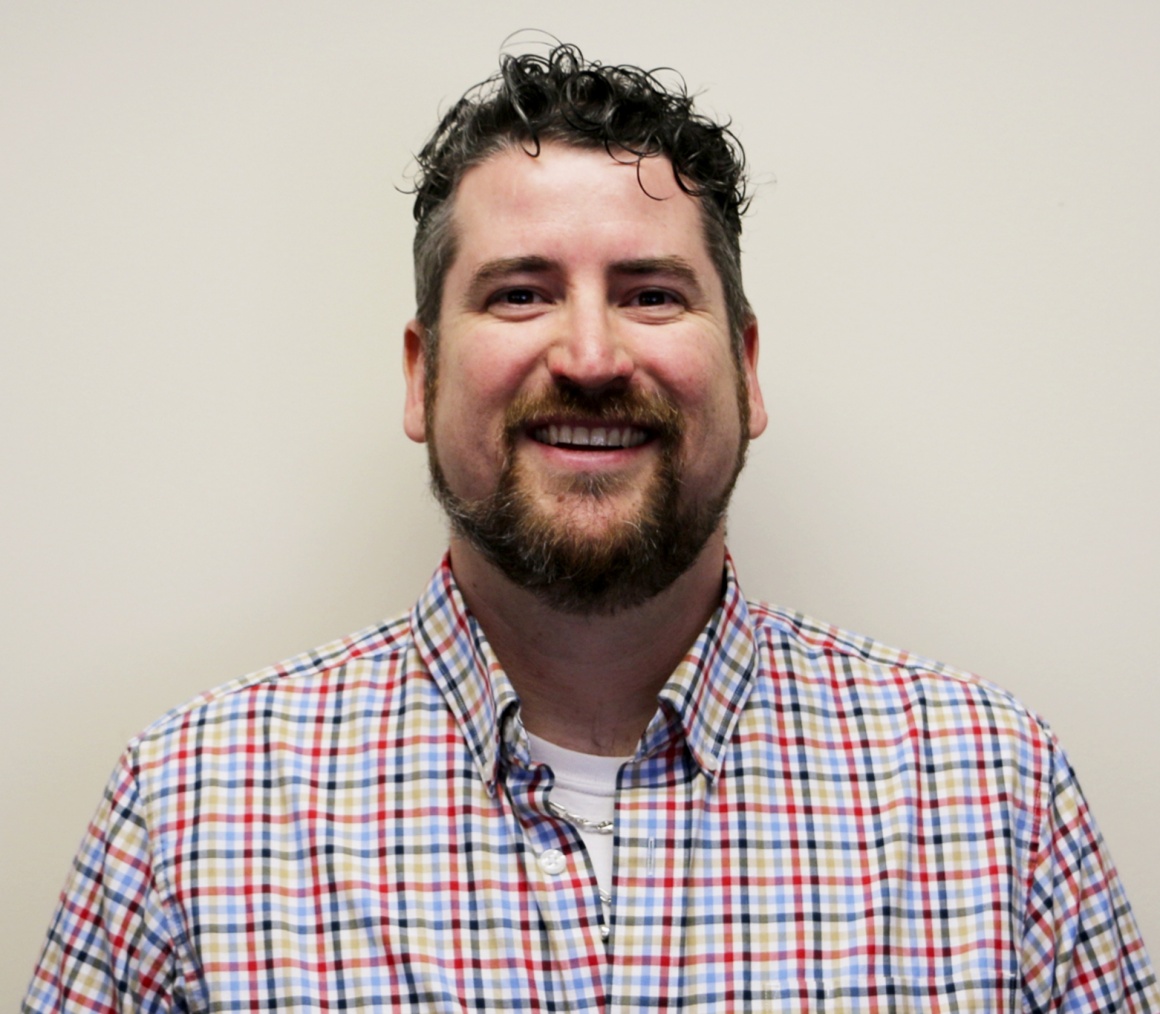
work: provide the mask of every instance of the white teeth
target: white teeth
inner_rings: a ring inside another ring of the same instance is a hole
[[[630,448],[643,444],[647,438],[646,432],[631,426],[619,427],[592,427],[564,424],[552,424],[535,429],[534,436],[539,441],[554,446],[565,445],[577,447]]]

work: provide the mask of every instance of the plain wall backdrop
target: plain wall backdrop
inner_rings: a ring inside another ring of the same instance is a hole
[[[442,109],[495,67],[503,38],[519,28],[545,28],[603,61],[678,67],[709,111],[730,115],[751,159],[757,194],[744,236],[746,284],[763,326],[762,379],[773,422],[754,448],[731,514],[731,542],[747,592],[986,675],[1048,718],[1070,752],[1152,948],[1160,948],[1160,743],[1153,653],[1160,607],[1160,6],[1150,0],[965,0],[961,3],[593,0],[587,3],[241,0],[167,3],[0,0],[0,623],[1,789],[0,1006],[21,996],[69,862],[124,741],[163,712],[203,689],[407,608],[441,556],[445,527],[425,487],[425,453],[401,434],[401,332],[412,311],[408,163]]]

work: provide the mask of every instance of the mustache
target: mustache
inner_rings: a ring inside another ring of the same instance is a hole
[[[646,431],[668,444],[678,441],[684,431],[683,416],[673,401],[663,394],[633,390],[595,392],[572,387],[557,386],[539,393],[520,395],[509,405],[504,417],[504,432],[510,444],[518,434],[533,425],[547,421],[572,418],[581,423],[601,422],[632,426]]]

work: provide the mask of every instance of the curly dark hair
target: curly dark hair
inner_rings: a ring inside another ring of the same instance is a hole
[[[740,357],[742,332],[753,315],[742,286],[740,259],[741,218],[749,204],[743,148],[728,128],[694,111],[694,103],[682,83],[667,89],[654,73],[632,66],[606,66],[585,59],[576,45],[556,44],[547,55],[504,55],[499,73],[471,88],[450,110],[417,156],[419,171],[415,188],[414,214],[417,224],[414,247],[417,317],[434,343],[445,275],[455,255],[455,238],[451,223],[451,199],[464,172],[504,149],[518,144],[534,157],[548,140],[606,150],[617,159],[665,156],[670,160],[678,187],[700,200],[709,252],[723,283],[735,353]]]

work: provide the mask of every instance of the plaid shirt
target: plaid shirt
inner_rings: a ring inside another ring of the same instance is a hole
[[[82,847],[25,1002],[27,1011],[540,1010],[1017,1011],[1160,1011],[1160,994],[1126,900],[1064,756],[1045,726],[999,689],[970,676],[742,598],[729,566],[721,606],[659,695],[659,709],[618,781],[613,902],[608,924],[581,839],[547,808],[553,773],[530,762],[516,695],[463,603],[446,561],[411,614],[206,694],[162,719],[129,746]]]

